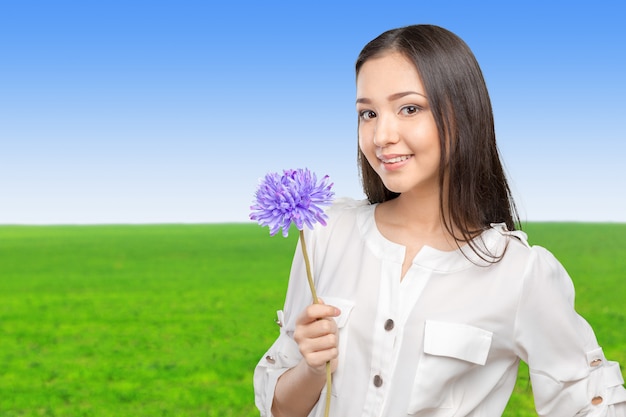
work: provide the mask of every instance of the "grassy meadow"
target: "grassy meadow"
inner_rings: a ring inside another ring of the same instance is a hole
[[[194,416],[246,417],[260,415],[254,407],[251,370],[277,334],[275,311],[281,307],[297,233],[291,233],[289,238],[268,237],[268,231],[253,224],[222,224],[218,225],[31,226],[0,226],[0,417],[63,416],[123,417]],[[577,287],[577,309],[592,324],[607,356],[626,365],[626,312],[623,303],[626,296],[626,224],[581,224],[533,223],[524,226],[533,243],[548,247],[568,269]],[[514,395],[504,416],[511,417],[535,416],[527,370],[522,366]]]

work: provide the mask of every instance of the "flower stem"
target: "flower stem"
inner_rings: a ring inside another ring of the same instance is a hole
[[[317,296],[315,287],[312,275],[308,254],[304,237],[304,233],[303,230],[300,230],[300,241],[303,254],[305,262],[306,268],[307,277],[314,303],[319,303],[319,300]]]
[[[313,301],[315,304],[319,303],[311,271],[310,263],[306,246],[303,230],[300,230],[299,233],[301,246],[305,262],[308,281],[312,295]],[[325,406],[324,417],[328,417],[329,413],[331,397],[332,379],[331,372],[330,361],[326,363],[326,397]]]

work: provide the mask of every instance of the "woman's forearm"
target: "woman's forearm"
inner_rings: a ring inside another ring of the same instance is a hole
[[[303,359],[298,365],[284,373],[278,380],[276,385],[272,407],[272,413],[274,417],[306,417],[319,400],[321,391],[325,384],[326,380],[325,372],[320,373],[312,369],[307,364]]]

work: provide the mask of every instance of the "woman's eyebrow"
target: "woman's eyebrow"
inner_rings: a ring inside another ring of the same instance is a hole
[[[390,95],[388,98],[389,101],[393,101],[399,99],[408,95],[413,95],[413,94],[421,96],[425,98],[428,98],[422,93],[421,93],[414,91],[404,91],[406,92],[401,92]]]
[[[425,98],[428,98],[423,94],[418,92],[412,91],[406,91],[402,92],[394,93],[386,98],[390,101],[394,101],[399,99],[408,95],[413,95],[413,94],[421,96]],[[367,98],[357,98],[356,103],[371,104],[371,100]]]

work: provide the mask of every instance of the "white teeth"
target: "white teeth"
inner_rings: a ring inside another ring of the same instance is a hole
[[[396,163],[404,161],[410,158],[409,154],[404,156],[401,156],[389,159],[380,158],[383,163]]]

